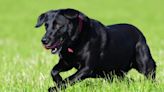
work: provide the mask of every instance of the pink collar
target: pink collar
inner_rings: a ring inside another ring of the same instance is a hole
[[[81,32],[82,31],[83,23],[83,19],[81,15],[78,16],[79,22],[79,31]]]
[[[83,19],[81,15],[78,16],[79,22],[79,31],[81,32],[82,31],[83,23]],[[67,51],[70,53],[74,53],[74,50],[72,48],[68,48]]]
[[[73,53],[74,52],[72,48],[69,48],[67,49],[69,53]]]

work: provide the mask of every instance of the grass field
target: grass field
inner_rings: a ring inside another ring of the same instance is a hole
[[[50,51],[46,51],[42,46],[40,40],[44,32],[44,28],[39,29],[35,29],[34,27],[37,18],[41,13],[51,9],[68,8],[74,8],[79,10],[83,12],[90,17],[98,20],[105,24],[126,23],[130,23],[136,25],[143,32],[146,37],[151,50],[153,56],[157,64],[157,76],[156,83],[152,83],[149,81],[143,79],[143,76],[134,70],[130,71],[127,76],[133,78],[136,82],[129,83],[125,80],[118,83],[116,79],[112,84],[102,79],[88,79],[84,81],[80,82],[73,86],[70,86],[64,91],[69,92],[164,92],[164,4],[164,0],[101,0],[15,0],[0,0],[0,92],[46,92],[48,87],[53,85],[53,83],[50,75],[50,71],[54,65],[58,62],[58,56],[51,55]],[[64,73],[60,73],[64,78],[70,75],[76,71],[73,68],[71,71]]]

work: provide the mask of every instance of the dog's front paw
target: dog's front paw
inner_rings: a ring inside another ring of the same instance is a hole
[[[48,90],[48,92],[59,92],[56,87],[50,87]]]

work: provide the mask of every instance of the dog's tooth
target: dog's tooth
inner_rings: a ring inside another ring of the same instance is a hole
[[[61,52],[60,51],[62,50],[62,47],[58,48],[55,48],[51,50],[52,55],[53,54],[57,54]]]
[[[51,53],[54,54],[56,54],[57,50],[57,48],[53,49],[52,49]]]

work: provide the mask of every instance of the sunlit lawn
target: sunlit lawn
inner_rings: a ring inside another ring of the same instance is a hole
[[[49,86],[54,86],[50,75],[50,71],[54,65],[58,62],[58,56],[51,55],[50,51],[45,50],[42,46],[40,40],[44,32],[44,28],[40,29],[35,29],[34,27],[37,18],[41,13],[51,9],[68,8],[72,8],[77,9],[83,12],[90,17],[98,20],[107,25],[118,23],[129,23],[133,24],[142,30],[147,39],[149,45],[153,56],[157,64],[157,76],[156,83],[152,83],[147,80],[143,80],[143,76],[134,70],[130,71],[131,72],[127,75],[136,81],[130,83],[126,80],[119,82],[116,80],[112,83],[102,79],[88,79],[84,81],[77,83],[73,86],[69,86],[66,90],[66,92],[164,92],[164,80],[163,82],[164,74],[164,36],[164,9],[163,0],[116,0],[54,0],[15,0],[17,1],[9,0],[0,0],[0,92],[46,92]],[[77,70],[74,69],[66,73],[61,74],[64,78],[70,75]]]

